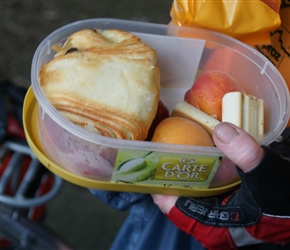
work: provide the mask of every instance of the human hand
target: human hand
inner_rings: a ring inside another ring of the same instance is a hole
[[[290,242],[290,203],[289,199],[290,191],[290,160],[282,157],[278,154],[266,147],[262,147],[249,135],[243,130],[231,124],[225,123],[221,123],[214,129],[213,139],[215,144],[221,152],[237,165],[242,182],[241,187],[230,194],[227,194],[216,197],[198,198],[157,195],[152,195],[155,203],[180,229],[192,235],[204,245],[207,249],[234,249],[240,246],[258,244],[264,242],[285,243]]]

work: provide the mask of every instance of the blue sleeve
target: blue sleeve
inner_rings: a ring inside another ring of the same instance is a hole
[[[130,209],[131,207],[147,197],[149,195],[147,194],[136,193],[124,192],[120,192],[104,191],[92,189],[88,189],[91,193],[102,201],[109,206],[115,209],[122,211]]]

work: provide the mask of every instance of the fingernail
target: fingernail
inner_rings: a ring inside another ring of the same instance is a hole
[[[216,126],[214,131],[215,135],[215,137],[223,143],[225,144],[229,144],[231,142],[237,137],[239,136],[239,134],[235,127],[228,123],[221,123]]]

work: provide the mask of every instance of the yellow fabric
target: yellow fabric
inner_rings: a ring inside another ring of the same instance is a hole
[[[270,39],[269,32],[279,27],[281,23],[279,12],[280,0],[266,0],[267,4],[259,0],[174,0],[170,13],[172,19],[170,24],[179,26],[203,28],[220,32],[233,37],[249,44],[263,44],[270,43]]]

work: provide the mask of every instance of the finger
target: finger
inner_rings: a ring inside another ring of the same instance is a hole
[[[263,150],[253,137],[243,130],[232,124],[228,123],[220,123],[215,127],[213,135],[213,139],[215,144],[220,151],[224,154],[232,161],[244,172],[248,172],[256,167],[260,163],[262,159],[264,154]]]
[[[153,194],[151,195],[154,201],[154,202],[160,209],[163,213],[168,214],[171,209],[175,206],[176,200],[179,198],[176,196],[172,196],[156,194]]]

